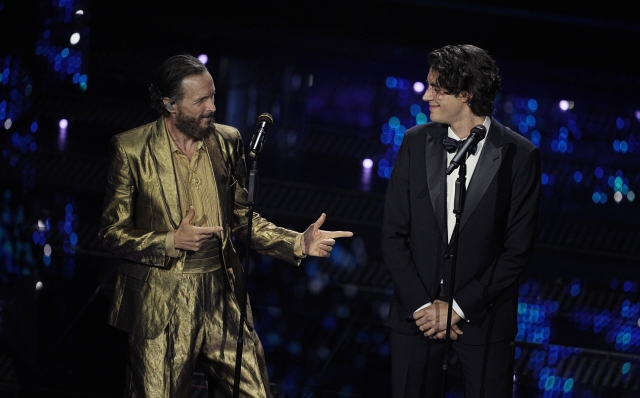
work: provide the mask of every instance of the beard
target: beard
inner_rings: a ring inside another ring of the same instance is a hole
[[[175,125],[180,131],[188,137],[198,140],[206,138],[212,135],[215,131],[214,118],[214,114],[212,113],[195,117],[191,117],[178,113],[176,116]],[[205,127],[200,126],[200,120],[209,117],[210,119]]]

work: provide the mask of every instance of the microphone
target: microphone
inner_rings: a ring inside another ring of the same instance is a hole
[[[269,127],[273,124],[273,120],[272,116],[268,113],[262,113],[258,118],[257,126],[258,130],[252,138],[250,145],[250,155],[252,158],[256,158],[257,154],[261,149],[263,141]]]
[[[477,146],[478,143],[486,137],[487,132],[485,125],[479,124],[472,128],[469,136],[463,143],[451,161],[450,164],[446,170],[447,175],[451,174],[459,165],[465,162],[469,151],[472,147]]]

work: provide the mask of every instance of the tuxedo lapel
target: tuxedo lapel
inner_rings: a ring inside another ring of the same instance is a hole
[[[443,231],[443,239],[445,243],[447,239],[446,230],[446,176],[445,172],[446,158],[446,153],[442,141],[446,133],[447,129],[441,125],[437,125],[437,128],[428,132],[426,136],[425,152],[426,162],[427,182],[434,212],[436,216],[440,231]]]
[[[476,208],[499,169],[503,156],[503,149],[504,133],[503,128],[496,120],[492,118],[490,129],[475,170],[468,186],[462,216],[460,223],[460,230],[462,231],[466,223]]]
[[[156,123],[153,131],[149,138],[148,145],[148,150],[153,160],[158,177],[159,183],[159,189],[166,208],[167,215],[174,229],[177,229],[182,217],[181,216],[177,186],[170,143],[164,120],[161,116]]]

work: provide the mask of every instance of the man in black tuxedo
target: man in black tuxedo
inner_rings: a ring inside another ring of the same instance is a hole
[[[423,100],[428,102],[432,122],[406,130],[387,189],[382,232],[383,257],[392,277],[394,291],[388,321],[391,331],[393,398],[436,397],[440,395],[453,246],[452,233],[455,225],[454,204],[455,183],[459,171],[447,175],[445,171],[456,151],[455,140],[465,140],[474,126],[483,124],[488,133],[467,158],[467,192],[460,223],[451,324],[451,349],[459,358],[464,379],[465,398],[482,397],[496,398],[512,396],[514,338],[516,334],[519,278],[531,259],[538,214],[540,182],[540,152],[530,141],[502,125],[491,116],[501,81],[496,63],[485,50],[471,45],[449,45],[428,54],[430,68]]]

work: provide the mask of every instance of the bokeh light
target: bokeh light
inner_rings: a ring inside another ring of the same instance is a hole
[[[583,177],[581,172],[580,171],[576,171],[573,176],[575,181],[579,183],[582,181]]]
[[[394,88],[397,86],[398,82],[396,78],[391,76],[390,76],[386,78],[386,86],[389,88]]]

